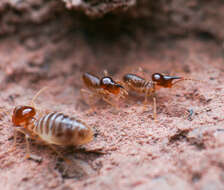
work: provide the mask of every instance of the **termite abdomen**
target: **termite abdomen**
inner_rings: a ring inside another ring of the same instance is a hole
[[[42,117],[35,123],[34,132],[42,139],[50,144],[63,145],[61,146],[76,145],[80,145],[85,144],[91,141],[93,137],[93,133],[91,128],[81,121],[77,120],[73,117],[69,117],[61,113],[55,113],[55,112],[46,115]]]
[[[129,83],[129,84],[134,86],[137,87],[143,87],[146,81],[144,81],[146,80],[134,74],[127,74],[123,76],[123,80],[125,83]]]
[[[88,88],[99,88],[100,84],[100,79],[97,77],[93,75],[88,73],[84,73],[82,77],[85,84]]]

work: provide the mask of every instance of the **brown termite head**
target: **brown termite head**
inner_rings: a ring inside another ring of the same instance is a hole
[[[19,105],[14,108],[12,116],[12,123],[16,126],[22,126],[31,122],[32,120],[33,122],[34,117],[36,114],[36,110],[34,105],[34,101],[44,90],[48,88],[49,87],[45,87],[38,91],[38,92],[33,98],[30,104],[34,106],[29,106]]]
[[[155,73],[153,74],[152,75],[152,80],[156,86],[156,87],[159,86],[157,87],[171,88],[175,83],[181,80],[183,80],[183,78],[181,77],[176,76],[172,76],[164,75],[159,73]],[[172,81],[177,80],[179,80],[175,82]]]
[[[123,89],[124,91],[124,87],[121,85],[117,83],[110,77],[106,76],[107,77],[103,77],[100,81],[100,87],[109,92],[116,95],[120,93]]]
[[[25,123],[29,123],[29,121],[31,121],[34,117],[36,113],[35,108],[34,108],[30,106],[23,106],[19,105],[21,106],[16,106],[13,111],[12,120],[13,124],[16,126],[21,126]]]

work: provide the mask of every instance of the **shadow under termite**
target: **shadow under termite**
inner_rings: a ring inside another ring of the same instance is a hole
[[[64,160],[59,157],[56,160],[54,169],[58,171],[63,179],[73,179],[80,180],[89,176],[93,175],[99,171],[101,167],[99,164],[94,164],[93,162],[101,156],[106,153],[98,149],[88,150],[86,148],[80,147],[82,148],[66,147],[63,154],[64,155],[69,159],[69,163],[65,162]]]

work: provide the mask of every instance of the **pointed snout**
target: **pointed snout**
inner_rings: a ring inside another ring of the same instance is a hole
[[[167,76],[169,75],[163,77],[165,78],[163,79],[168,80],[181,79],[182,79],[182,77],[176,76]]]
[[[118,84],[116,84],[116,88],[117,87],[125,89],[124,88],[122,85]]]

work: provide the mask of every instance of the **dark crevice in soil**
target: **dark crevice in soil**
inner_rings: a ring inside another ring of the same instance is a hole
[[[184,130],[178,130],[175,135],[171,136],[169,139],[169,141],[171,144],[177,141],[180,141],[185,140],[186,142],[187,138],[187,134],[191,131],[188,129]]]
[[[169,144],[172,144],[176,142],[181,142],[185,141],[186,142],[190,144],[188,145],[192,145],[196,147],[198,151],[199,150],[202,150],[206,148],[206,147],[203,140],[199,137],[189,137],[188,135],[190,131],[191,133],[191,129],[188,129],[184,130],[178,130],[174,135],[169,138]]]
[[[64,154],[69,161],[68,163],[61,159],[62,158],[57,159],[55,166],[55,169],[60,173],[62,178],[65,179],[72,179],[81,180],[86,179],[91,176],[99,172],[99,171],[102,166],[103,165],[95,164],[93,165],[94,160],[95,160],[101,157],[102,155],[101,153],[93,151],[87,151],[84,149],[78,149],[72,152],[70,151],[65,154]]]

